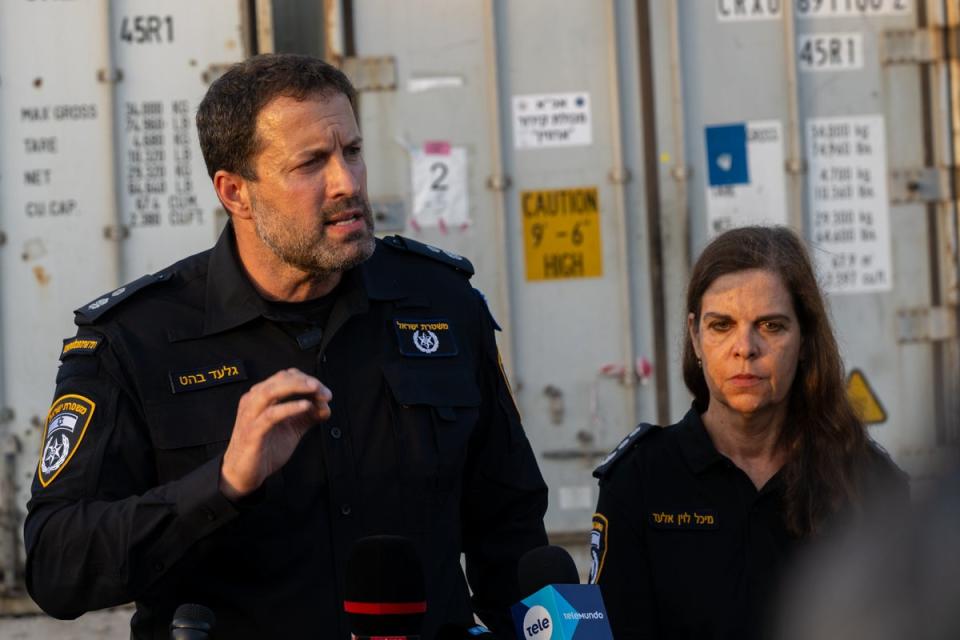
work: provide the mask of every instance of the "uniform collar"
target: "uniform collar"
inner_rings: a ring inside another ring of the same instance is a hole
[[[243,270],[237,251],[232,223],[228,222],[213,249],[209,258],[203,330],[202,335],[209,335],[231,329],[263,315],[268,311],[265,302],[256,291]]]
[[[209,257],[204,321],[202,335],[210,335],[237,327],[256,318],[269,315],[270,311],[266,302],[257,292],[243,269],[237,250],[232,224],[227,223]],[[331,317],[338,324],[345,322],[350,316],[367,311],[369,298],[387,300],[401,298],[406,295],[382,259],[376,259],[378,254],[386,252],[378,239],[374,256],[359,267],[344,274],[339,296]]]
[[[737,468],[730,460],[718,451],[710,438],[699,413],[694,405],[678,425],[678,441],[683,455],[692,471],[698,475],[717,463],[725,464],[730,468]],[[783,469],[781,469],[763,486],[759,493],[763,495],[780,491],[783,485]]]
[[[404,283],[405,279],[401,278],[396,261],[392,260],[391,249],[377,238],[374,254],[360,266],[364,286],[368,297],[373,300],[398,300],[408,297],[408,292]]]
[[[678,442],[683,455],[691,469],[695,473],[701,473],[712,465],[726,459],[715,447],[708,434],[696,407],[692,407],[678,425]]]

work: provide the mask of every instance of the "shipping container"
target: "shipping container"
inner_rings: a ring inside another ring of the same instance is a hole
[[[552,539],[586,556],[590,518],[598,494],[591,470],[639,421],[668,424],[690,408],[680,369],[686,279],[693,258],[712,236],[725,228],[754,223],[787,224],[804,235],[816,260],[849,374],[848,387],[875,437],[922,489],[955,459],[960,438],[960,344],[958,340],[958,159],[960,155],[960,7],[952,0],[462,0],[362,0],[277,2],[225,0],[12,0],[0,4],[0,555],[1,595],[22,589],[20,528],[63,337],[72,335],[71,310],[131,280],[212,244],[224,221],[200,158],[192,116],[207,86],[227,65],[257,51],[297,51],[321,55],[341,66],[357,84],[371,199],[380,234],[400,233],[468,257],[478,269],[472,283],[485,294],[501,327],[500,348],[525,425],[551,492],[547,523]]]

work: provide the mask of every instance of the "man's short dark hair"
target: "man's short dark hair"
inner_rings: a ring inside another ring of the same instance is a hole
[[[315,94],[327,99],[339,93],[347,96],[356,118],[356,91],[345,74],[328,63],[310,56],[295,54],[262,54],[234,65],[211,85],[199,106],[196,121],[201,149],[210,177],[222,169],[251,180],[257,177],[253,167],[253,159],[260,150],[260,142],[256,136],[256,122],[258,114],[269,102],[278,97],[287,97],[302,101]]]

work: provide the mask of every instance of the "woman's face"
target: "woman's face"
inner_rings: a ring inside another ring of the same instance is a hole
[[[695,352],[700,360],[710,395],[711,411],[724,409],[743,415],[750,415],[784,407],[796,372],[802,341],[799,325],[790,294],[776,273],[762,269],[751,269],[724,275],[716,279],[703,295],[699,322],[691,312],[688,318],[688,327]]]

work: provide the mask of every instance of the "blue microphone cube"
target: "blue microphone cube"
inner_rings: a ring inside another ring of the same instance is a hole
[[[515,605],[511,609],[518,639],[526,640],[609,640],[613,639],[599,587],[592,585],[561,584],[546,586]]]

